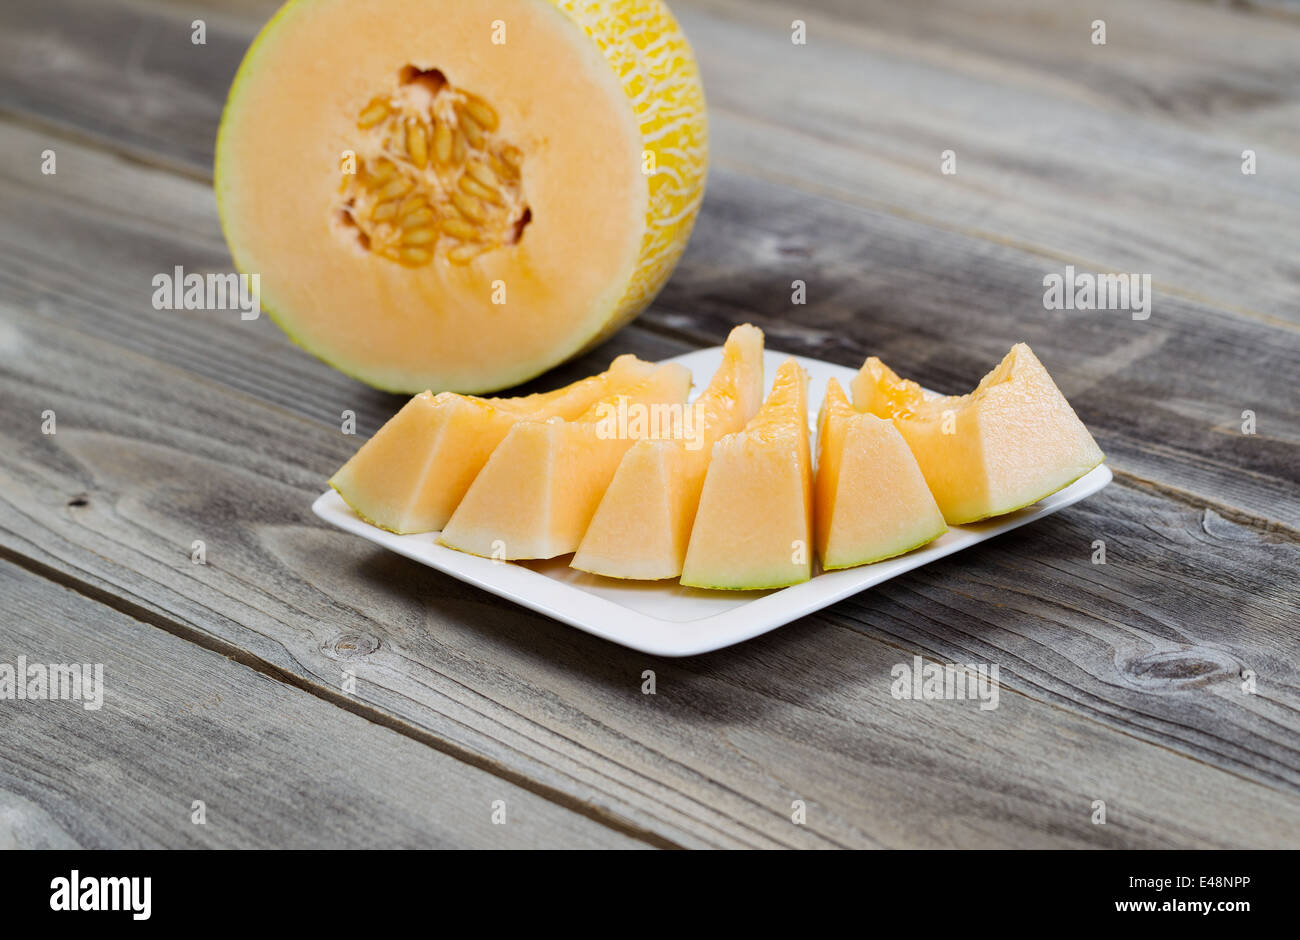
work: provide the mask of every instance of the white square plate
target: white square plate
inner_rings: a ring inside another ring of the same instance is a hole
[[[757,636],[891,578],[1055,512],[1099,491],[1113,478],[1110,470],[1102,464],[1074,483],[1031,507],[981,523],[953,527],[942,537],[906,555],[857,568],[815,573],[811,581],[777,590],[740,592],[712,591],[681,587],[676,581],[642,582],[607,579],[569,568],[570,555],[539,562],[502,562],[458,552],[435,543],[437,533],[399,536],[363,522],[331,488],[314,502],[313,511],[327,522],[450,575],[587,632],[649,654],[672,657],[693,655],[713,651]],[[820,407],[827,379],[834,377],[847,387],[857,370],[813,359],[794,357],[809,373],[810,424]],[[673,358],[690,369],[696,389],[705,388],[720,363],[722,347],[712,347]],[[770,378],[787,355],[769,350],[765,354],[766,376]]]

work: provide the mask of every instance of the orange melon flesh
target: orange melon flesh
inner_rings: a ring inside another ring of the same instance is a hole
[[[945,521],[905,440],[890,420],[855,411],[837,381],[831,378],[818,420],[818,457],[814,489],[814,527],[817,552],[823,569],[829,570],[866,564],[897,556],[932,541],[947,530]]]
[[[763,331],[747,324],[733,329],[724,346],[722,362],[706,390],[690,405],[693,424],[690,439],[638,440],[622,459],[575,554],[571,567],[610,577],[651,580],[678,577],[682,572],[690,535],[714,442],[720,437],[743,429],[761,405],[763,382]]]
[[[518,421],[577,417],[597,401],[647,378],[656,367],[629,354],[616,358],[607,371],[554,391],[515,398],[483,399],[446,392],[435,395],[427,391],[413,397],[328,481],[356,513],[369,522],[400,535],[441,530],[496,447]]]
[[[702,197],[707,153],[704,99],[694,55],[662,0],[492,0],[291,0],[262,31],[242,64],[229,96],[217,142],[215,184],[223,228],[238,270],[261,276],[261,305],[297,343],[344,372],[385,390],[487,392],[521,383],[603,339],[644,308],[663,284],[683,250]]]
[[[574,421],[553,418],[544,422],[521,422],[513,426],[492,454],[444,528],[438,541],[460,551],[501,560],[547,558],[575,551],[623,455],[636,440],[611,434],[602,420],[611,408],[684,403],[692,381],[689,370],[677,363],[661,364],[642,382],[596,404]]]
[[[905,382],[874,357],[868,359],[852,383],[855,408],[892,419],[914,454],[929,487],[949,525],[967,523],[1030,506],[1080,478],[1103,461],[1105,456],[1031,349],[1021,342],[966,396],[938,396],[925,394],[915,383]]]
[[[741,590],[776,588],[806,581],[811,577],[812,529],[812,473],[807,410],[807,374],[792,358],[779,367],[772,390],[764,404],[743,431],[724,437],[714,445],[689,543],[680,583],[692,587]]]

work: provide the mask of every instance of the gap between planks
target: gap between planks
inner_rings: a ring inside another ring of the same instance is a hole
[[[976,227],[951,223],[921,211],[866,197],[852,190],[818,184],[796,174],[786,174],[732,158],[714,157],[713,162],[743,176],[783,186],[813,196],[918,223],[937,230],[1013,249],[1027,254],[1078,267],[1082,270],[1107,271],[1112,266],[1071,253],[1056,250]],[[1253,309],[1232,304],[1196,291],[1182,288],[1167,282],[1151,279],[1152,288],[1197,304],[1212,312],[1240,317],[1272,327],[1300,333],[1300,324]],[[736,112],[726,112],[735,120],[771,129],[777,127]],[[921,175],[923,171],[914,165],[891,159],[898,168]],[[781,127],[783,133],[798,137],[799,130]],[[815,141],[811,142],[834,147],[833,141]]]
[[[1252,783],[1268,786],[1280,793],[1288,793],[1287,789],[1275,787],[1271,782],[1262,781],[1246,776],[1231,768],[1210,763],[1189,751],[1180,751],[1159,740],[1145,738],[1135,734],[1122,724],[1108,725],[1098,722],[1108,728],[1112,727],[1124,736],[1141,745],[1153,745],[1175,757],[1188,758],[1209,769],[1222,771],[1246,783]],[[1082,712],[1072,710],[1063,704],[1053,701],[1048,698],[1034,696],[1025,691],[1005,684],[999,680],[995,683],[1000,690],[1039,704],[1044,704],[1072,717],[1083,717],[1091,721],[1098,720]],[[921,658],[926,664],[944,666],[948,664],[948,660],[908,648],[882,630],[871,635],[884,645],[897,650],[902,654]],[[836,613],[833,605],[821,612],[826,622],[836,627],[858,634],[863,632],[857,625],[861,623]]]
[[[164,172],[211,187],[213,182],[213,174],[181,161],[168,160],[163,153],[121,146],[115,143],[112,138],[97,134],[79,125],[50,119],[41,114],[9,108],[0,105],[0,120],[34,133],[53,133],[70,143],[110,155],[128,164],[152,170]]]
[[[119,594],[0,544],[0,558],[30,573],[170,635],[227,658],[270,679],[292,687],[411,740],[514,785],[552,803],[628,837],[661,849],[681,849],[686,847],[617,815],[532,779],[372,707],[363,705],[329,688],[308,681],[241,648]],[[1187,758],[1211,771],[1221,771],[1244,783],[1264,787],[1283,796],[1289,792],[1269,782],[1250,778],[1228,767],[1213,764],[1188,751],[1181,751],[1161,742],[1136,735],[1121,725],[1110,725],[1081,712],[999,681],[999,689],[1039,705],[1044,705],[1107,730],[1115,730],[1139,746],[1154,746],[1176,758]],[[926,662],[942,664],[945,660],[902,644],[888,634],[877,631],[870,635],[875,640],[910,657],[919,657]],[[823,612],[827,624],[861,635],[863,631],[830,608]],[[849,847],[826,836],[833,847]]]

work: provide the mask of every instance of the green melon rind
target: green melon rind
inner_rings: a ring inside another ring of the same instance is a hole
[[[947,524],[943,524],[934,534],[924,538],[906,548],[858,561],[842,564],[828,565],[822,562],[822,571],[842,570],[880,562],[905,555],[932,542],[947,532],[949,528]]]
[[[525,564],[532,561],[547,560],[545,559],[502,559],[473,550],[452,545],[442,540],[440,533],[435,533],[437,536],[434,540],[437,545],[460,553],[490,560],[502,563],[512,563]]]
[[[783,588],[805,583],[811,579],[810,574],[792,580],[788,579],[781,579],[763,584],[750,584],[746,585],[719,583],[706,583],[702,580],[689,580],[684,577],[680,578],[679,582],[682,586],[687,587],[715,590],[749,591],[754,590],[771,590]]]
[[[354,504],[335,481],[332,477],[328,482],[329,486],[334,489],[354,513],[365,522],[370,525],[396,535],[417,534],[415,533],[403,532],[385,525],[371,518]]]
[[[1070,480],[1051,490],[1016,506],[1008,509],[995,511],[976,517],[955,522],[950,522],[950,525],[967,525],[977,523],[1019,511],[1034,505],[1075,483],[1104,463],[1106,458],[1103,454],[1101,459]]]

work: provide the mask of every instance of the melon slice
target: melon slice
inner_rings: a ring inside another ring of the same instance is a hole
[[[811,573],[812,533],[812,484],[807,405],[807,373],[791,358],[779,367],[772,390],[764,404],[743,431],[724,437],[714,445],[684,564],[681,584],[695,587],[738,590],[777,588],[809,580]]]
[[[720,437],[743,429],[761,405],[763,385],[763,333],[747,323],[732,330],[724,346],[722,362],[707,389],[688,408],[689,421],[679,427],[683,434],[667,440],[640,439],[626,453],[604,495],[571,564],[576,568],[601,575],[630,579],[662,579],[680,576],[713,444]]]
[[[852,383],[855,408],[892,419],[911,449],[948,524],[964,524],[1029,506],[1080,478],[1103,461],[1105,456],[1028,345],[1020,343],[966,396],[941,396],[925,393],[916,384],[901,379],[876,358],[869,358]]]
[[[655,365],[626,354],[615,359],[609,370],[554,391],[515,398],[483,399],[446,392],[435,395],[426,391],[412,398],[329,481],[354,511],[368,522],[398,534],[428,532],[442,528],[497,445],[518,421],[577,417],[597,401],[646,379],[655,369]]]
[[[947,530],[945,521],[905,440],[890,420],[854,410],[837,380],[831,378],[818,420],[818,457],[814,490],[814,527],[817,552],[823,569],[829,570],[866,564],[897,556],[932,541]]]
[[[547,558],[575,551],[623,455],[638,440],[632,424],[622,427],[614,418],[621,414],[637,414],[652,406],[675,405],[680,410],[690,390],[690,371],[678,363],[662,364],[641,382],[592,406],[587,412],[570,422],[557,417],[544,422],[517,422],[494,451],[442,531],[439,541],[451,548],[500,560]]]
[[[260,276],[261,305],[294,340],[333,366],[382,389],[413,393],[424,389],[484,392],[519,384],[603,339],[645,307],[667,279],[686,244],[703,192],[707,155],[705,106],[698,69],[682,31],[662,0],[492,0],[290,0],[262,30],[239,68],[226,104],[216,146],[215,188],[224,232],[238,270]]]

